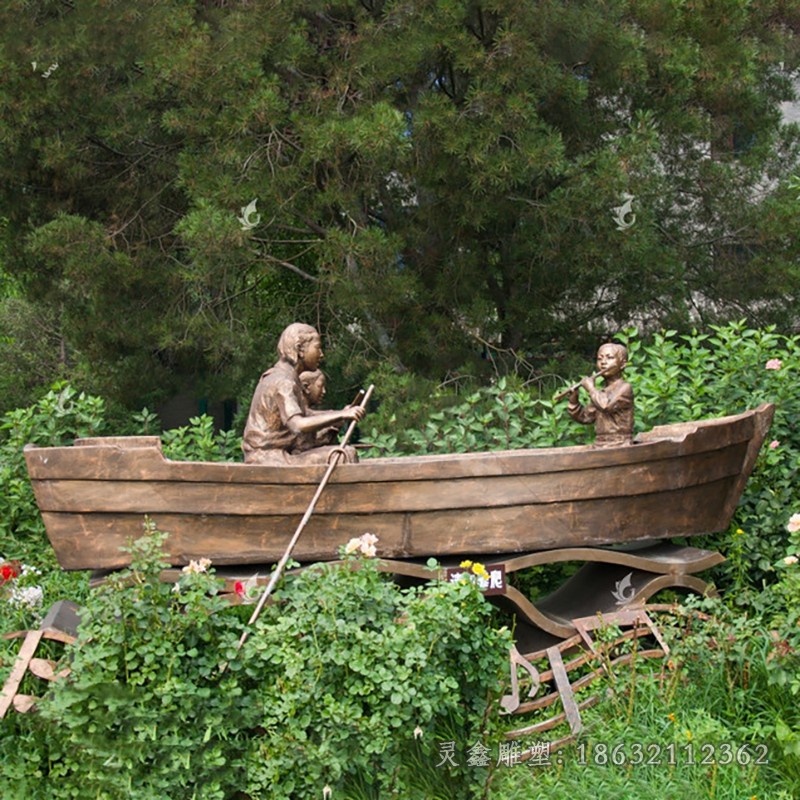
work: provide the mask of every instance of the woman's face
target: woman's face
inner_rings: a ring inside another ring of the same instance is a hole
[[[305,343],[301,350],[300,357],[303,369],[313,371],[317,369],[324,355],[322,349],[320,337],[318,335],[313,337]]]

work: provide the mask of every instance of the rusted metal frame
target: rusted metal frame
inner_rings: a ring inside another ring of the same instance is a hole
[[[527,658],[516,652],[511,653],[512,693],[501,701],[507,710],[517,715],[545,708],[560,700],[564,711],[548,719],[504,733],[506,739],[515,739],[545,732],[554,728],[566,721],[570,727],[570,735],[557,741],[562,745],[573,741],[583,728],[581,712],[601,701],[601,695],[595,695],[578,702],[575,693],[616,667],[625,665],[637,658],[663,657],[670,652],[659,631],[643,608],[638,608],[576,620],[577,635],[564,642],[536,652]],[[623,654],[601,664],[572,683],[567,673],[601,656],[589,632],[607,624],[633,626],[632,630],[626,631],[612,641],[600,646],[606,655],[625,641],[635,640],[651,634],[661,646]],[[527,697],[533,697],[540,686],[551,681],[555,682],[555,690],[545,696],[520,703],[516,671],[518,666],[523,666],[534,678]],[[562,654],[583,644],[589,650],[565,663]],[[534,660],[547,658],[551,668],[541,672],[527,659]]]

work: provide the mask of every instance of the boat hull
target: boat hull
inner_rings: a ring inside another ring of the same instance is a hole
[[[771,422],[774,407],[769,405],[732,417],[660,427],[640,436],[635,445],[604,449],[574,447],[366,460],[337,467],[293,553],[300,562],[335,559],[346,540],[369,531],[379,537],[378,554],[386,558],[513,553],[568,547],[593,546],[713,532],[727,527]],[[77,440],[75,447],[26,447],[25,455],[37,502],[59,562],[66,569],[97,569],[125,567],[130,559],[123,549],[142,533],[145,514],[170,535],[167,541],[169,560],[177,566],[205,556],[220,565],[270,563],[279,560],[323,477],[324,466],[272,467],[231,463],[172,462],[163,457],[158,437],[115,437]]]

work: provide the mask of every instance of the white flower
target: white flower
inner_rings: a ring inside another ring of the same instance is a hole
[[[209,558],[202,558],[198,560],[190,560],[189,564],[182,569],[182,573],[205,573],[212,562]]]
[[[787,566],[790,566],[798,563],[798,557],[794,555],[789,555],[784,558],[783,561]]]
[[[28,587],[15,587],[9,597],[9,603],[14,606],[25,607],[31,610],[35,610],[41,606],[43,601],[43,589],[39,586],[32,586]]]
[[[359,538],[351,538],[346,545],[344,550],[345,554],[351,554],[357,550],[359,550],[361,546],[361,542]]]
[[[323,800],[327,799],[325,798],[330,798],[332,794],[332,790],[330,786],[326,785],[323,789]]]
[[[423,729],[422,731],[421,727],[417,726],[414,730],[413,734],[415,739],[417,739],[422,738],[423,734]]]
[[[361,552],[365,557],[372,558],[376,556],[376,549],[375,545],[378,541],[378,537],[370,533],[365,533],[359,538]]]
[[[786,527],[789,532],[795,532],[800,531],[800,513],[794,513],[790,518]]]
[[[350,539],[344,549],[346,555],[359,552],[366,557],[371,558],[375,557],[377,552],[375,545],[378,541],[378,537],[370,533],[366,533],[359,537]]]

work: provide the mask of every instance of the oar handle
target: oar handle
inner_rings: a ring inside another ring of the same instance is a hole
[[[356,399],[360,408],[366,408],[367,403],[368,403],[374,389],[374,384],[371,384],[365,392],[361,391]],[[356,420],[352,420],[340,444],[342,448],[348,443],[349,439],[358,423]]]

